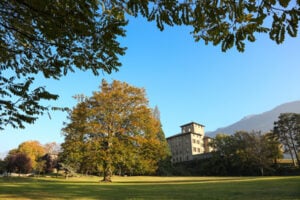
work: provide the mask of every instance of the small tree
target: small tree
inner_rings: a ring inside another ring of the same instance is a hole
[[[54,154],[50,154],[48,153],[44,155],[44,156],[40,158],[39,162],[43,161],[44,163],[44,171],[47,173],[53,172],[57,165],[58,161],[58,156]]]
[[[59,170],[63,170],[65,177],[65,179],[67,179],[71,176],[75,175],[76,173],[74,169],[69,165],[64,163],[60,163],[59,166]]]
[[[41,158],[36,162],[35,169],[35,173],[36,173],[38,174],[38,178],[39,177],[41,173],[45,173],[46,171],[46,161]]]
[[[10,154],[6,157],[7,169],[10,172],[15,172],[19,173],[19,176],[22,173],[27,173],[31,171],[32,169],[32,163],[30,158],[24,153],[22,153],[18,152],[14,154]]]

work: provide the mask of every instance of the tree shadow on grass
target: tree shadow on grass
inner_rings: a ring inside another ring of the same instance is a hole
[[[223,182],[230,181],[241,180],[241,178],[224,178],[220,179],[206,179],[196,180],[198,179],[192,180],[167,180],[151,181],[145,180],[147,181],[118,181],[115,183],[130,184],[169,184],[174,183],[172,184],[181,183],[197,183],[214,182]]]

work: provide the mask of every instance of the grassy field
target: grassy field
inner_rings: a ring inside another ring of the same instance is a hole
[[[121,199],[132,200],[153,199],[157,200],[166,199],[181,199],[190,200],[194,199],[213,200],[235,200],[239,199],[244,200],[293,200],[300,199],[300,176],[292,177],[113,177],[113,183],[99,183],[100,177],[92,177],[70,178],[66,180],[62,178],[20,178],[16,177],[6,178],[0,178],[0,199],[15,199],[19,200],[32,199],[102,199]]]

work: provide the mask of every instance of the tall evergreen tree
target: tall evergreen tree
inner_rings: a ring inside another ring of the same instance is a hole
[[[160,118],[160,112],[158,106],[155,106],[153,113],[154,118],[158,120],[160,128],[158,133],[157,136],[160,141],[161,148],[160,148],[163,152],[164,157],[161,157],[159,161],[158,160],[159,165],[157,170],[157,174],[160,175],[166,175],[170,174],[171,168],[171,152],[165,136],[165,134],[163,130]]]

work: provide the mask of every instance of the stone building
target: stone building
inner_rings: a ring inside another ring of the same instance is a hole
[[[210,143],[211,138],[205,136],[204,128],[205,126],[201,124],[193,122],[180,126],[181,128],[181,133],[168,137],[167,140],[168,143],[171,151],[172,157],[172,162],[175,163],[181,162],[188,161],[202,157],[213,150],[208,145],[209,141]]]

